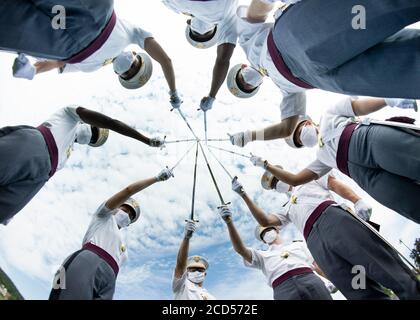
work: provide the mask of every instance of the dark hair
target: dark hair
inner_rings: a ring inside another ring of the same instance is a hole
[[[91,144],[95,144],[98,141],[99,137],[99,129],[96,127],[91,126],[91,130],[92,134],[90,141]]]
[[[245,88],[244,88],[242,84],[239,80],[239,76],[240,72],[242,69],[239,69],[236,75],[235,80],[236,83],[240,90],[244,92],[249,94],[253,92],[258,88],[256,87],[250,90],[248,90]]]
[[[202,43],[209,41],[215,36],[218,28],[217,25],[216,25],[213,31],[209,36],[205,37],[204,37],[200,34],[196,32],[194,32],[190,27],[189,35],[191,39],[197,42]]]

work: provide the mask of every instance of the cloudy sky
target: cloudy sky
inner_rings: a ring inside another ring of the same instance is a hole
[[[105,200],[131,182],[157,174],[165,165],[173,166],[191,145],[187,143],[168,145],[164,150],[156,150],[134,140],[112,134],[104,148],[92,149],[77,145],[67,164],[15,218],[7,227],[0,226],[0,265],[10,276],[27,299],[47,299],[54,271],[67,256],[79,248],[93,212]],[[91,74],[73,74],[59,75],[54,72],[38,76],[34,81],[13,79],[11,68],[15,55],[0,52],[0,127],[19,124],[38,125],[59,108],[72,104],[76,104],[99,111],[126,122],[149,136],[167,136],[168,140],[190,138],[190,133],[178,115],[170,110],[168,89],[159,66],[155,63],[153,77],[147,86],[137,91],[126,90],[121,87],[110,66]],[[172,299],[171,280],[178,247],[183,235],[184,221],[190,212],[193,163],[192,152],[175,171],[175,179],[153,186],[136,196],[141,203],[143,215],[139,223],[129,228],[127,235],[130,259],[120,272],[115,299]],[[272,299],[272,292],[261,273],[244,267],[242,261],[232,250],[226,229],[216,211],[219,201],[206,167],[201,157],[198,173],[196,216],[200,221],[197,233],[191,241],[191,254],[200,254],[208,257],[211,264],[205,286],[212,294],[221,299]],[[197,111],[201,98],[208,94],[215,49],[203,51],[191,48],[184,39],[185,17],[174,14],[157,1],[116,1],[116,10],[119,16],[132,21],[152,33],[172,58],[176,71],[178,89],[185,99],[182,108],[198,135],[204,136],[202,114]],[[266,80],[258,95],[250,100],[239,100],[230,95],[225,85],[221,89],[213,110],[208,113],[209,137],[225,138],[227,133],[263,127],[280,120],[279,104],[282,96],[270,81]],[[264,210],[274,213],[285,199],[272,192],[262,192],[259,182],[262,170],[255,168],[245,159],[216,151],[217,157],[223,162],[231,173],[238,175],[247,190]],[[411,246],[416,236],[420,235],[420,227],[377,203],[347,178],[342,178],[375,207],[372,220],[382,224],[382,235],[408,256],[408,251],[398,243],[400,238]],[[254,143],[239,152],[258,154],[293,171],[298,171],[313,159],[315,150],[291,150],[282,140],[268,143]],[[226,201],[232,201],[235,222],[248,246],[262,247],[253,237],[255,222],[238,197],[231,191],[229,178],[213,159],[209,157]],[[340,99],[339,95],[314,90],[308,93],[308,112],[316,121],[329,105]],[[374,116],[381,119],[398,114],[419,118],[418,114],[408,111],[383,110]],[[294,228],[288,227],[283,236],[288,240],[301,238]],[[246,62],[239,47],[231,64]],[[234,149],[227,143],[220,143],[223,148]]]

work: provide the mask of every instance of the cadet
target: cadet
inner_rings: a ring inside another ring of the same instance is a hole
[[[204,281],[206,277],[209,264],[205,258],[200,256],[194,256],[188,257],[189,247],[189,243],[192,236],[196,229],[195,221],[188,220],[185,227],[184,238],[178,251],[176,267],[174,272],[173,281],[173,287],[172,285],[175,300],[216,300],[203,286]]]
[[[417,278],[399,257],[395,250],[390,247],[365,225],[350,213],[350,209],[346,204],[339,205],[335,202],[332,192],[353,203],[357,215],[368,221],[371,213],[371,207],[364,202],[353,190],[337,179],[333,175],[329,175],[295,188],[281,181],[277,174],[279,167],[263,162],[262,166],[266,168],[262,183],[265,188],[273,188],[278,191],[288,194],[290,200],[283,206],[279,206],[278,212],[267,216],[263,210],[258,207],[244,190],[242,185],[235,178],[232,183],[232,189],[240,195],[259,224],[264,227],[271,226],[280,227],[292,222],[303,235],[313,258],[326,275],[342,293],[348,299],[390,299],[383,291],[383,287],[390,289],[401,299],[420,299],[420,284]],[[356,268],[360,274],[365,275],[365,290],[353,285]]]
[[[205,1],[187,0],[161,0],[165,5],[173,11],[191,16],[187,23],[185,33],[187,41],[196,48],[203,49],[207,49],[217,44],[217,56],[213,71],[213,77],[209,94],[201,100],[200,108],[205,112],[212,108],[219,90],[225,79],[229,69],[230,60],[237,42],[236,21],[236,16],[237,0],[209,0]]]
[[[52,2],[48,0],[22,1],[5,0],[0,3],[1,20],[4,24],[0,31],[0,50],[20,52],[13,65],[13,76],[32,80],[36,74],[58,69],[60,73],[67,72],[92,72],[114,62],[114,70],[124,88],[135,89],[142,87],[150,78],[152,74],[152,62],[149,55],[160,64],[170,89],[170,102],[175,107],[179,106],[180,100],[176,89],[175,76],[171,60],[159,44],[154,38],[152,34],[124,20],[118,18],[114,10],[114,4],[112,0],[71,1],[61,0]],[[59,7],[65,8],[65,16],[61,22],[65,22],[65,28],[53,27],[55,15],[52,10]],[[136,44],[148,54],[124,51],[130,44]],[[29,55],[41,59],[33,66],[25,55]]]
[[[116,279],[120,268],[128,257],[128,249],[121,231],[137,221],[141,213],[139,203],[132,196],[158,182],[167,180],[173,175],[169,169],[164,169],[155,177],[133,183],[122,190],[100,205],[94,215],[83,240],[82,248],[67,258],[55,276],[49,300],[111,300],[114,294]]]
[[[244,50],[252,67],[260,73],[259,77],[269,76],[284,95],[280,106],[282,123],[256,132],[246,131],[232,135],[232,144],[243,147],[249,141],[279,138],[285,138],[291,134],[300,114],[306,115],[306,90],[313,88],[350,95],[420,99],[420,93],[417,85],[420,81],[419,67],[420,55],[420,30],[403,28],[420,20],[420,2],[416,0],[397,1],[391,0],[376,1],[332,0],[319,0],[303,1],[284,7],[276,13],[276,24],[264,23],[267,14],[273,7],[257,0],[253,0],[249,11],[241,6],[238,11],[238,25],[239,43]],[[244,93],[255,91],[262,80],[253,78],[248,83],[245,77],[235,73],[228,80],[233,94],[244,97]],[[352,12],[355,6],[366,11],[366,29],[362,30],[352,23],[356,16]],[[245,91],[237,90],[241,86]],[[231,85],[237,81],[239,85]]]
[[[280,170],[278,174],[286,182],[296,186],[321,177],[329,172],[332,168],[336,168],[350,177],[377,201],[416,223],[420,223],[419,200],[420,182],[420,132],[409,129],[410,125],[393,121],[379,121],[368,119],[361,120],[354,117],[366,115],[379,110],[388,105],[406,108],[417,108],[416,102],[412,100],[386,99],[355,99],[347,97],[329,108],[322,118],[319,126],[303,118],[290,137],[286,139],[289,145],[294,147],[313,146],[320,142],[316,160],[300,173],[293,174]]]
[[[269,246],[266,251],[249,248],[245,247],[232,219],[232,214],[228,206],[222,206],[219,210],[220,215],[226,223],[234,250],[243,257],[245,266],[259,269],[263,272],[267,279],[269,286],[273,288],[273,295],[275,300],[332,300],[331,296],[324,283],[313,271],[314,265],[314,261],[306,246],[301,242],[294,242],[290,244],[284,244],[279,235],[278,227],[271,226],[265,227],[257,226],[255,232],[256,238]]]
[[[54,175],[56,171],[62,169],[71,154],[74,143],[85,144],[94,147],[102,146],[106,141],[110,130],[137,140],[153,147],[159,147],[163,145],[163,140],[159,138],[148,138],[122,122],[110,118],[100,113],[77,106],[70,106],[59,110],[40,126],[36,128],[29,126],[17,126],[0,128],[0,152],[1,156],[0,165],[0,223],[5,224],[24,207],[39,191],[50,178]]]

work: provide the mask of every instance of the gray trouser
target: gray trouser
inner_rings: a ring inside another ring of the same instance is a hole
[[[0,50],[20,52],[36,57],[59,60],[64,60],[74,55],[89,46],[92,41],[96,39],[105,26],[111,16],[113,9],[113,0],[18,0],[0,0]],[[65,29],[58,29],[53,27],[53,18],[58,15],[51,10],[57,5],[63,6],[66,10]]]
[[[94,253],[88,250],[82,250],[75,253],[64,262],[65,276],[60,281],[60,285],[61,289],[52,290],[50,296],[50,300],[112,300],[114,294],[115,288],[116,277],[114,272],[107,262]]]
[[[295,76],[320,89],[351,95],[361,95],[383,97],[420,98],[420,30],[404,28],[420,20],[420,0],[382,0],[378,1],[366,0],[310,0],[297,3],[282,15],[277,21],[273,33],[276,46],[281,53],[285,62]],[[353,7],[362,5],[366,11],[366,29],[354,29],[352,23],[355,16],[352,12]]]
[[[349,173],[352,179],[358,183],[360,187],[372,196],[377,201],[416,223],[420,223],[420,185],[415,181],[420,181],[420,136],[392,127],[379,125],[372,125],[370,126],[362,126],[355,130],[350,141],[348,156],[348,161]]]
[[[333,300],[323,281],[317,276],[313,273],[307,273],[305,274],[297,275],[290,278],[285,281],[278,286],[273,289],[273,294],[274,300]]]
[[[383,292],[380,285],[391,290],[401,299],[420,299],[420,283],[412,272],[402,261],[396,253],[365,226],[340,207],[330,206],[314,224],[307,241],[308,247],[318,265],[347,299],[390,299]],[[360,271],[351,272],[354,266],[360,266],[364,268],[366,277],[365,289],[360,289],[352,283],[364,285],[356,278]]]
[[[49,179],[49,173],[51,169],[51,162],[47,146],[43,137],[37,129],[26,126],[0,128],[0,223],[4,223],[11,218],[23,208],[39,191]]]

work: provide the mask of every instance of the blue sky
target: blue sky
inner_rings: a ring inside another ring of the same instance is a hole
[[[85,146],[76,146],[66,168],[56,174],[30,204],[20,212],[9,226],[0,228],[0,265],[11,277],[27,299],[44,299],[48,297],[50,286],[55,270],[68,255],[79,248],[92,214],[103,201],[133,181],[155,175],[165,166],[173,166],[189,147],[189,144],[170,145],[164,150],[152,149],[134,140],[112,134],[104,148],[90,149]],[[59,108],[72,104],[80,105],[99,111],[128,123],[147,135],[167,136],[168,140],[191,138],[190,133],[180,118],[170,110],[167,86],[159,66],[155,64],[153,77],[146,87],[135,91],[126,90],[121,87],[110,66],[91,74],[75,74],[59,75],[54,72],[40,76],[33,81],[12,79],[11,68],[15,55],[0,52],[0,127],[21,124],[38,125]],[[175,171],[175,178],[165,183],[155,185],[136,196],[142,205],[143,215],[139,223],[128,229],[129,261],[120,272],[115,299],[168,299],[172,297],[171,280],[178,247],[182,238],[184,223],[190,212],[193,163],[192,152]],[[272,293],[262,273],[244,267],[242,261],[232,250],[226,229],[214,208],[220,203],[201,157],[198,172],[196,215],[200,221],[197,233],[191,241],[191,254],[201,254],[209,258],[210,264],[206,286],[211,293],[222,299],[271,299]],[[185,17],[174,15],[158,1],[146,1],[142,1],[116,1],[117,13],[153,33],[173,60],[177,76],[178,89],[185,99],[182,108],[198,135],[203,136],[203,118],[197,110],[201,98],[208,94],[215,49],[203,51],[190,48],[184,38]],[[209,137],[222,138],[229,132],[261,128],[280,120],[279,106],[281,99],[280,91],[267,79],[258,95],[248,100],[239,100],[230,95],[225,85],[221,90],[213,110],[208,113]],[[220,152],[215,152],[231,173],[239,176],[245,187],[263,209],[273,213],[285,201],[273,192],[263,192],[260,186],[261,169],[255,168],[245,159]],[[381,223],[383,235],[401,251],[408,253],[397,241],[401,238],[410,245],[420,233],[420,227],[377,203],[346,177],[341,177],[374,206],[373,220]],[[239,152],[258,154],[293,171],[297,171],[313,160],[315,150],[290,150],[282,140],[265,143],[254,143]],[[225,172],[209,157],[226,200],[232,202],[235,222],[248,246],[262,246],[253,237],[255,223],[241,201],[230,189],[230,182]],[[308,93],[308,112],[316,121],[328,105],[340,99],[339,95],[314,90]],[[284,235],[287,241],[300,237],[294,228],[288,227]],[[374,116],[382,120],[396,114],[395,110],[383,110]],[[239,47],[235,53],[232,64],[246,62]],[[409,111],[397,111],[402,114],[419,119],[419,115]],[[222,143],[223,148],[234,149],[227,143]]]

